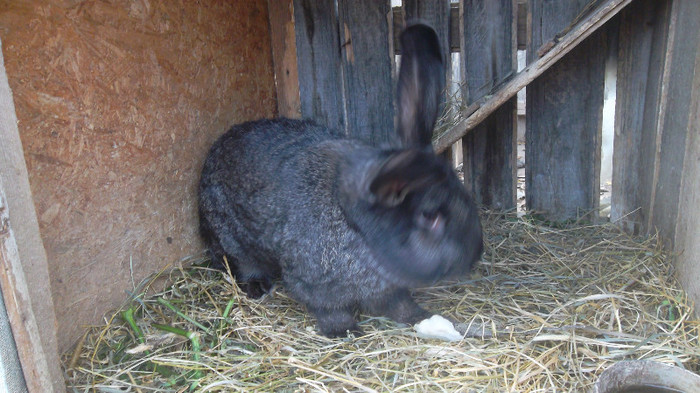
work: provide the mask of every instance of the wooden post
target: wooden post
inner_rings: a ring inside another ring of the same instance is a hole
[[[667,48],[666,38],[669,30],[670,0],[640,0],[629,6],[621,13],[618,56],[617,98],[616,103],[611,219],[631,233],[648,232],[654,185],[656,181],[655,166],[657,159],[656,147],[660,112],[659,108],[665,106],[665,99],[662,103],[661,82],[665,63],[664,59]]]
[[[296,40],[297,58],[299,73],[299,86],[302,117],[314,119],[320,124],[337,129],[345,129],[342,80],[338,28],[334,0],[293,0]]]
[[[389,0],[338,0],[338,17],[340,29],[346,124],[346,131],[348,135],[374,145],[386,144],[392,139],[394,131],[394,110],[393,101],[394,93],[392,75],[394,56],[390,43],[392,39],[392,14]]]
[[[695,62],[693,69],[693,79],[687,87],[691,94],[687,125],[686,129],[687,135],[684,165],[682,171],[682,177],[679,195],[678,218],[675,230],[674,246],[675,252],[676,275],[691,299],[696,305],[700,304],[700,281],[696,278],[700,277],[700,236],[700,208],[700,145],[700,41],[696,40],[696,47],[694,52]],[[700,11],[696,7],[680,23],[688,23],[693,16],[696,25],[700,17]],[[693,41],[691,34],[698,34],[697,31],[693,32],[691,27],[679,35],[688,34],[686,39]],[[686,54],[689,58],[693,58],[693,52]],[[696,307],[696,317],[698,312]]]
[[[693,214],[692,211],[680,212],[679,207],[684,167],[693,168],[700,166],[700,161],[686,161],[686,149],[691,135],[700,132],[699,125],[690,121],[696,117],[691,104],[693,98],[697,99],[693,86],[697,87],[696,65],[698,46],[697,40],[700,35],[700,3],[696,0],[675,0],[672,4],[669,29],[667,50],[664,62],[666,66],[661,80],[662,86],[662,101],[666,102],[658,109],[659,113],[660,135],[658,148],[657,179],[654,190],[654,195],[649,228],[658,229],[662,236],[667,240],[667,244],[673,244],[677,222],[683,216]],[[700,184],[695,184],[691,187],[684,188],[685,192],[696,193],[700,192]],[[694,206],[692,210],[697,211],[699,206]]]
[[[599,207],[599,186],[600,146],[604,92],[604,72],[607,53],[605,49],[606,40],[604,31],[597,31],[531,84],[527,87],[526,180],[526,201],[529,209],[551,220],[563,220],[575,218]],[[590,0],[558,1],[530,0],[529,9],[531,16],[531,37],[528,48],[528,62],[535,61],[553,38],[569,27],[585,13],[590,4]]]
[[[461,8],[462,62],[463,98],[468,106],[493,93],[497,86],[517,72],[517,36],[516,2],[512,0],[484,1],[474,0],[463,0]],[[491,208],[502,210],[514,208],[516,199],[516,98],[511,98],[462,140],[464,165],[465,184],[473,193],[478,202]]]

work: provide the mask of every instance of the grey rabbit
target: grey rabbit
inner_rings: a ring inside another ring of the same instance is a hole
[[[354,316],[358,309],[373,315],[384,315],[398,322],[413,324],[432,315],[412,300],[410,289],[431,284],[440,279],[464,274],[481,255],[483,246],[481,227],[476,206],[450,166],[432,150],[431,137],[438,113],[445,78],[442,54],[436,32],[425,24],[412,24],[402,32],[401,42],[403,50],[397,88],[398,110],[397,131],[391,148],[377,148],[310,121],[283,119],[253,121],[234,126],[214,143],[204,164],[199,187],[199,209],[201,232],[210,249],[213,266],[224,268],[224,255],[240,287],[252,298],[258,298],[270,290],[274,281],[280,279],[290,295],[316,317],[319,331],[329,337],[345,336],[348,332],[361,333]]]

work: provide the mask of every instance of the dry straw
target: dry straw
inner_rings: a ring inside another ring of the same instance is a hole
[[[281,289],[257,302],[248,299],[220,273],[198,266],[165,272],[173,283],[166,291],[137,297],[100,327],[92,328],[75,351],[65,357],[68,379],[71,391],[126,392],[225,392],[246,391],[331,392],[420,391],[443,392],[552,392],[589,391],[602,370],[623,359],[650,359],[700,371],[699,320],[692,316],[692,306],[673,275],[669,257],[663,252],[658,237],[636,238],[619,231],[614,225],[571,224],[552,227],[525,216],[484,213],[483,218],[487,244],[484,258],[470,278],[416,291],[417,300],[426,307],[461,322],[467,338],[454,343],[417,338],[412,329],[381,318],[361,316],[365,337],[332,340],[317,335],[313,319]]]

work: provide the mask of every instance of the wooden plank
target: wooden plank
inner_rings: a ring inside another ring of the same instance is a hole
[[[646,232],[649,228],[648,222],[652,204],[652,191],[656,182],[654,168],[657,158],[658,109],[661,105],[661,84],[669,23],[670,1],[642,0],[626,8],[621,14],[618,56],[617,99],[616,104],[611,211],[611,220],[617,223],[626,230],[632,233]]]
[[[452,83],[452,67],[450,45],[451,35],[450,4],[450,0],[403,0],[403,9],[406,20],[419,19],[428,23],[435,28],[443,51],[443,62],[445,66],[445,75],[446,77],[445,84],[446,85],[444,99],[446,103]],[[443,153],[443,158],[454,166],[454,158],[452,153],[452,149],[446,149]],[[396,21],[394,24],[394,35],[397,41],[399,33],[404,25],[399,25],[398,32]],[[441,107],[444,112],[444,102]],[[448,115],[452,115],[455,113],[451,111]]]
[[[584,40],[597,30],[629,4],[633,0],[608,0],[559,38],[554,39],[546,44],[548,50],[541,51],[542,55],[539,59],[531,63],[511,79],[499,86],[489,95],[466,108],[463,113],[464,119],[457,124],[436,137],[433,142],[436,151],[441,152],[459,140],[503,104],[555,64]]]
[[[517,50],[526,50],[528,33],[527,30],[527,17],[528,13],[527,0],[517,0]]]
[[[420,18],[435,22],[437,15],[433,14],[434,10],[429,9],[421,11],[419,7],[427,7],[419,4],[423,3],[427,4],[447,2],[448,11],[446,23],[448,40],[442,48],[449,48],[446,52],[448,51],[452,53],[460,51],[459,32],[459,4],[450,2],[449,0],[409,0],[403,2],[402,7],[393,7],[392,11],[393,27],[393,41],[396,55],[400,54],[399,36],[405,23],[405,19],[410,19],[417,12]],[[438,35],[444,34],[438,31]]]
[[[340,42],[334,0],[293,0],[298,69],[303,71],[298,75],[300,93],[301,113],[304,118],[311,118],[323,125],[338,129],[345,129],[340,53],[338,46]]]
[[[606,37],[603,31],[598,31],[590,36],[532,83],[527,87],[527,106],[526,157],[526,203],[529,211],[538,213],[550,220],[559,221],[578,217],[599,207],[600,148],[604,91],[605,64],[607,53],[605,49]],[[590,4],[588,0],[564,2],[547,2],[543,0],[531,0],[530,5],[532,28],[528,56],[530,60],[535,60],[539,49],[564,29]]]
[[[697,225],[700,221],[700,171],[700,41],[696,40],[695,54],[694,77],[688,88],[691,93],[690,105],[688,116],[686,150],[681,183],[678,219],[675,231],[674,247],[676,275],[691,299],[696,305],[700,303],[700,281],[696,278],[700,277],[700,225]],[[696,21],[700,19],[700,13],[696,8],[694,16]],[[693,57],[693,53],[688,53],[688,57]]]
[[[450,62],[449,49],[451,36],[450,25],[450,0],[403,0],[403,8],[406,20],[411,20],[418,19],[426,22],[434,28],[439,38],[441,47],[443,50],[444,60],[447,67],[451,66]],[[394,31],[394,35],[398,37],[400,31]],[[445,74],[450,75],[449,67]]]
[[[295,30],[293,10],[293,0],[276,1],[268,0],[268,4],[272,50],[274,67],[277,98],[278,115],[291,118],[301,118],[301,107],[299,89]]]
[[[40,234],[28,178],[12,95],[8,83],[0,44],[0,286],[27,386],[31,392],[61,392],[66,390],[60,367],[56,337],[56,323],[50,287],[47,260]]]
[[[449,51],[453,53],[460,51],[459,20],[459,3],[453,3],[449,2],[449,22],[448,26],[450,31],[448,44],[445,48],[449,47]],[[519,50],[525,50],[527,39],[527,0],[517,0],[518,13],[517,16],[517,45]],[[398,54],[398,36],[404,23],[404,10],[407,6],[393,8],[394,34],[394,46],[397,50],[396,54]]]
[[[451,57],[449,47],[451,38],[450,19],[450,0],[403,0],[403,8],[406,20],[418,19],[426,22],[434,28],[439,38],[440,44],[443,51],[443,60],[445,65],[446,81],[445,86],[451,86]],[[394,34],[397,38],[403,28],[403,24],[398,31],[394,30]],[[396,23],[394,27],[396,30]]]
[[[517,29],[516,16],[517,7],[514,0],[485,1],[475,0],[463,0],[461,25],[462,43],[461,69],[463,85],[462,96],[467,104],[472,104],[490,94],[494,88],[513,75],[517,71],[516,40]],[[503,210],[515,207],[516,197],[516,98],[511,98],[462,140],[465,185],[473,194],[478,203],[497,210]]]
[[[394,133],[393,83],[392,78],[394,60],[390,40],[392,36],[391,8],[388,0],[338,0],[338,16],[340,28],[346,123],[346,134],[377,146],[389,143]]]
[[[426,22],[435,28],[443,53],[443,63],[445,67],[445,84],[446,88],[443,97],[444,102],[441,106],[441,112],[443,112],[447,101],[452,84],[452,70],[451,53],[448,48],[450,44],[451,35],[450,24],[450,0],[403,0],[403,9],[406,20],[420,20]],[[453,161],[451,149],[445,151],[444,158],[449,162]],[[454,109],[445,115],[454,116]],[[398,36],[396,30],[394,36]],[[401,25],[400,29],[404,28]]]
[[[700,2],[692,0],[677,0],[672,3],[669,38],[668,62],[662,80],[662,96],[668,96],[666,104],[659,108],[659,113],[664,114],[659,120],[662,128],[660,138],[657,182],[655,186],[650,228],[656,228],[665,240],[668,245],[672,245],[680,212],[678,208],[681,188],[682,172],[685,160],[686,144],[690,133],[698,133],[697,124],[689,123],[690,104],[692,100],[694,76],[697,51],[697,39],[700,35]],[[690,192],[698,192],[698,188],[686,191]],[[693,165],[700,165],[696,160]]]

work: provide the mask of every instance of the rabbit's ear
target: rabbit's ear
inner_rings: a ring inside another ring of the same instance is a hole
[[[400,38],[402,50],[397,90],[398,117],[397,132],[402,142],[404,148],[415,148],[424,149],[431,148],[432,133],[438,114],[445,82],[445,67],[443,63],[443,57],[437,34],[432,28],[424,24],[414,24],[408,26],[402,33]]]
[[[370,183],[369,189],[374,198],[375,202],[387,207],[395,207],[402,203],[405,197],[411,192],[442,181],[447,177],[443,168],[434,160],[426,159],[426,153],[412,149],[398,152],[385,161]]]

